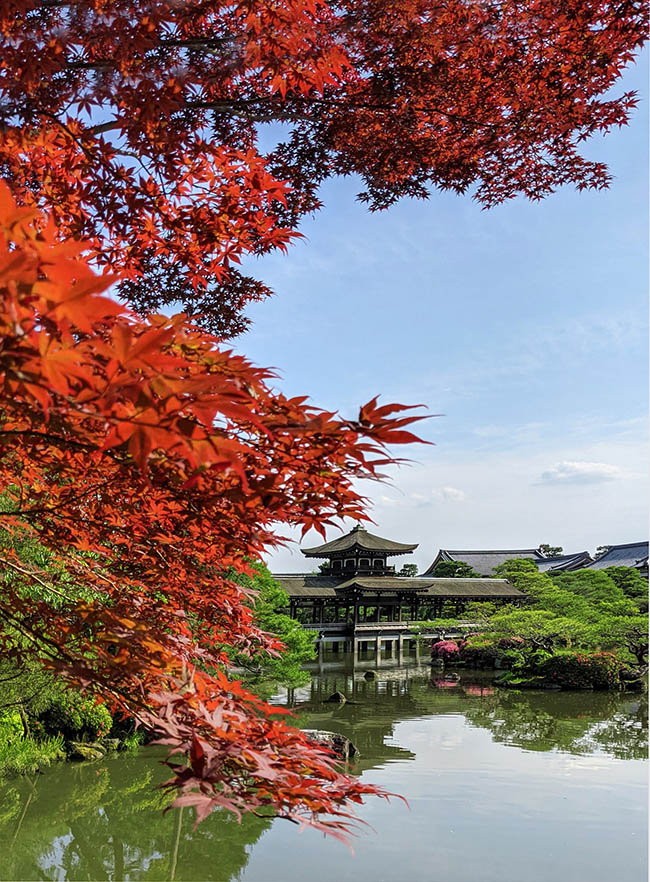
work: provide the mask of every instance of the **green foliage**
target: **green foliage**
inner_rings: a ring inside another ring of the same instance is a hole
[[[466,604],[462,617],[466,621],[478,623],[489,620],[494,614],[507,608],[497,602],[489,601],[472,601]]]
[[[466,660],[484,666],[498,659],[500,665],[510,668],[512,673],[503,679],[513,686],[516,677],[521,680],[553,673],[552,681],[567,688],[585,686],[596,688],[619,688],[621,684],[620,668],[631,665],[642,673],[648,662],[648,618],[640,613],[640,590],[648,591],[637,572],[628,568],[609,568],[601,571],[589,569],[552,575],[539,573],[533,560],[506,561],[495,569],[496,574],[506,578],[528,596],[527,606],[498,609],[480,624],[484,633],[480,638],[471,638],[464,653]],[[519,649],[503,642],[516,636],[524,640],[523,661],[518,655],[502,650]]]
[[[514,649],[508,649],[503,651],[500,660],[502,667],[505,667],[512,671],[517,672],[521,671],[526,667],[527,657],[522,650]]]
[[[612,653],[586,653],[566,651],[556,653],[541,664],[539,670],[546,680],[569,689],[589,688],[600,689],[615,689],[621,686],[621,673],[623,666],[620,660]]]
[[[548,558],[556,557],[563,554],[563,547],[559,546],[553,546],[543,543],[539,545],[537,550],[544,556]]]
[[[471,635],[463,642],[461,657],[470,664],[479,668],[489,668],[494,667],[497,660],[501,656],[501,652],[497,646],[495,640],[490,636],[483,634]]]
[[[266,567],[260,562],[255,562],[256,575],[252,578],[239,577],[241,584],[254,590],[258,593],[252,602],[255,624],[263,630],[277,636],[285,646],[285,650],[277,657],[272,657],[265,653],[258,653],[251,658],[238,653],[233,660],[235,664],[242,666],[249,672],[249,678],[256,681],[271,680],[286,686],[299,686],[309,681],[309,675],[302,668],[303,664],[315,658],[315,633],[302,629],[301,624],[278,610],[289,608],[289,597],[275,581]]]
[[[554,584],[562,591],[576,596],[585,600],[598,614],[617,615],[635,615],[638,611],[638,607],[630,598],[626,596],[621,587],[603,570],[584,569],[572,572],[554,574],[551,578]]]
[[[57,695],[53,696],[48,705],[39,715],[38,719],[33,722],[32,728],[36,735],[62,735],[66,741],[94,741],[107,735],[112,726],[112,717],[107,707],[68,689],[60,689]]]
[[[461,561],[441,561],[435,568],[432,574],[434,578],[481,578],[480,574],[474,571],[472,567],[468,563]]]
[[[649,583],[634,567],[613,566],[602,570],[621,590],[626,596],[637,599],[643,599],[647,604]]]
[[[418,568],[416,564],[410,563],[405,563],[397,574],[397,575],[401,577],[413,577],[417,576],[418,572]]]
[[[518,576],[522,576],[528,574],[538,574],[537,564],[533,560],[527,559],[513,559],[496,566],[493,571],[495,576],[508,579],[513,580]]]
[[[123,738],[120,748],[128,752],[137,752],[144,743],[144,736],[141,730],[136,730]]]
[[[605,649],[627,650],[634,663],[642,667],[648,665],[648,617],[643,615],[635,616],[620,616],[604,617],[591,627],[591,643]]]
[[[24,736],[24,729],[22,720],[17,710],[0,715],[0,776],[8,776],[22,774],[32,774],[65,757],[62,737],[35,739]]]
[[[544,609],[519,609],[495,615],[490,621],[490,632],[500,637],[517,636],[522,638],[533,646],[549,650],[555,647],[566,647],[576,644],[581,644],[590,634],[589,626],[576,619],[558,615],[552,611]]]

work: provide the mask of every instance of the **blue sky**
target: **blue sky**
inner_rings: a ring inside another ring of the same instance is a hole
[[[384,401],[421,403],[442,416],[422,424],[421,434],[437,446],[411,448],[412,465],[393,471],[391,484],[361,487],[373,502],[370,512],[379,534],[421,544],[413,560],[424,568],[440,548],[518,548],[549,542],[570,551],[647,538],[647,146],[648,112],[647,55],[626,74],[621,89],[637,89],[642,100],[629,127],[588,143],[584,153],[607,162],[615,178],[608,192],[579,192],[566,188],[537,205],[520,199],[486,212],[470,198],[434,192],[427,202],[404,201],[386,213],[371,214],[354,199],[360,185],[352,179],[332,180],[321,190],[325,208],[300,228],[305,237],[286,256],[276,255],[255,262],[252,269],[276,290],[275,298],[248,310],[254,326],[235,346],[260,365],[274,366],[281,375],[276,386],[289,394],[309,394],[315,404],[354,416],[359,405],[379,393]],[[276,553],[269,561],[275,571],[305,570],[305,562],[296,547]]]

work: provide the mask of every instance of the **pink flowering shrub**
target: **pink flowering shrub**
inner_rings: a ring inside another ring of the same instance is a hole
[[[440,659],[446,662],[458,661],[460,655],[460,651],[456,642],[448,640],[442,640],[432,645],[431,655],[433,659]]]

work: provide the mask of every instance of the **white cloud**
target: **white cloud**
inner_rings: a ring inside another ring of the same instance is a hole
[[[563,546],[567,552],[587,550],[593,552],[598,545],[631,542],[647,536],[648,511],[647,492],[647,441],[637,428],[634,441],[626,431],[620,438],[586,441],[567,432],[560,445],[548,440],[542,445],[524,445],[513,450],[452,450],[439,445],[409,467],[388,469],[393,479],[387,483],[359,482],[358,489],[372,501],[370,532],[402,542],[420,543],[411,560],[423,571],[433,560],[439,548],[530,548],[546,542]],[[593,481],[540,481],[541,474],[566,463],[597,464],[616,479]],[[272,572],[299,572],[312,568],[295,545],[292,549],[281,549],[269,556]],[[299,529],[284,531],[304,547],[323,541],[314,531],[300,542]],[[461,490],[466,499],[461,503],[443,500],[443,489]],[[337,530],[328,529],[328,540],[341,535]],[[345,532],[355,525],[351,520],[344,525]]]
[[[464,491],[453,487],[432,488],[431,494],[434,498],[446,501],[461,502],[466,499],[466,495]]]
[[[569,461],[561,461],[548,470],[543,472],[539,483],[556,485],[577,484],[591,484],[609,481],[622,477],[621,469],[617,466],[601,462]]]

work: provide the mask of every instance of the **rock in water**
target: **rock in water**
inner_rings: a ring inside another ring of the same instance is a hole
[[[332,703],[338,703],[342,704],[346,702],[346,698],[344,694],[338,691],[330,696],[327,700],[327,702]]]
[[[80,761],[90,761],[100,759],[105,755],[105,751],[97,744],[90,744],[82,742],[70,742],[68,746],[68,755],[71,760]]]
[[[350,757],[359,756],[359,752],[355,745],[346,737],[340,733],[336,733],[320,730],[303,730],[305,735],[313,742],[331,750],[343,759],[348,760]]]

